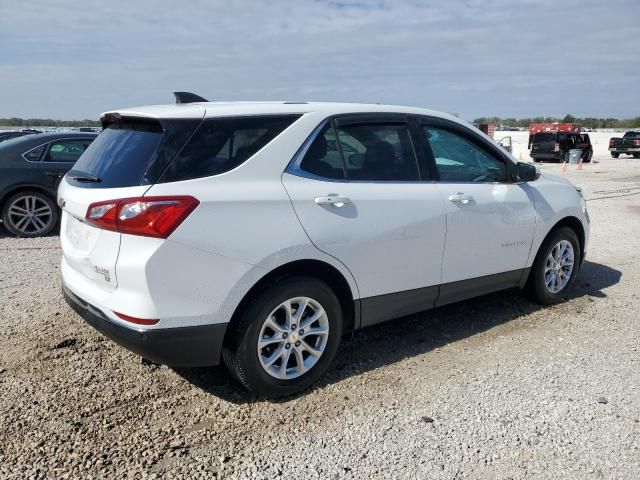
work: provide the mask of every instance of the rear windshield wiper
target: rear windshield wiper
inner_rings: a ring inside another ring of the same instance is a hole
[[[71,170],[68,174],[69,177],[77,181],[82,182],[89,182],[98,183],[102,181],[99,177],[85,173],[77,171]]]

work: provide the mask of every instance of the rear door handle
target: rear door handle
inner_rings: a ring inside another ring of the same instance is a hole
[[[462,193],[456,193],[458,194],[453,194],[448,197],[449,201],[456,203],[468,204],[469,202],[473,200],[473,196]]]
[[[338,196],[330,195],[332,196],[323,196],[315,197],[315,203],[318,205],[329,205],[340,208],[347,204],[351,203],[351,201],[348,197]]]

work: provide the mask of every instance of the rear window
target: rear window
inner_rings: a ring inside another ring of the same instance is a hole
[[[298,115],[235,118],[168,120],[159,121],[148,119],[123,118],[109,124],[83,154],[67,177],[69,182],[77,186],[91,188],[113,188],[162,183],[205,177],[229,171],[245,161],[266,145],[300,116]]]
[[[144,178],[145,171],[154,157],[163,138],[163,130],[160,124],[156,122],[123,121],[108,125],[92,143],[78,160],[71,173],[83,174],[93,177],[100,181],[89,182],[80,180],[75,180],[72,174],[68,174],[69,181],[78,186],[86,187],[109,188],[125,187],[139,185],[147,183]]]
[[[204,120],[192,137],[159,178],[160,183],[177,181],[211,176],[229,171],[243,163],[264,147],[297,119],[300,115],[288,115],[284,116],[270,116],[208,119]]]
[[[536,133],[533,140],[534,143],[551,142],[555,142],[556,140],[556,134],[554,133]]]

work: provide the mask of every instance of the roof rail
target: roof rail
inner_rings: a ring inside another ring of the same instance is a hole
[[[176,104],[180,104],[200,102],[208,102],[208,100],[200,96],[190,92],[173,92],[176,100]]]

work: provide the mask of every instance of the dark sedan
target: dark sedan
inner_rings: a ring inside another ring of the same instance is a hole
[[[45,235],[53,230],[58,225],[59,211],[56,201],[56,190],[61,179],[96,137],[95,133],[58,132],[27,135],[0,143],[0,209],[2,222],[7,230],[12,234],[23,237],[33,237]]]

